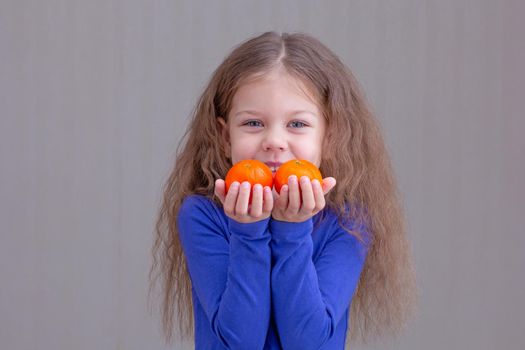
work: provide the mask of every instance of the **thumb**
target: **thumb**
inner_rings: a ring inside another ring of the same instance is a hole
[[[336,183],[336,179],[332,177],[327,177],[322,180],[322,187],[324,195],[325,195],[331,190],[335,187]]]
[[[226,195],[226,188],[225,181],[221,179],[217,179],[215,182],[214,194],[218,197],[221,203],[224,204],[225,199]]]

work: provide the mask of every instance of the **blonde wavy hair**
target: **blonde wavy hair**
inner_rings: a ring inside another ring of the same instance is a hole
[[[176,222],[178,211],[185,197],[191,194],[205,195],[220,204],[213,194],[215,179],[224,178],[232,164],[221,141],[217,117],[228,116],[234,95],[241,85],[252,77],[263,75],[278,67],[304,82],[321,106],[327,125],[320,168],[323,174],[337,178],[337,186],[327,196],[327,206],[336,210],[341,220],[358,215],[355,211],[345,210],[345,203],[356,203],[357,207],[366,208],[371,244],[358,286],[351,303],[348,343],[375,339],[399,334],[413,314],[417,297],[414,272],[401,197],[396,184],[395,176],[378,121],[367,104],[365,97],[353,75],[334,53],[314,37],[304,33],[287,33],[265,32],[238,45],[215,71],[192,113],[192,119],[177,149],[174,166],[163,188],[163,196],[156,223],[152,254],[153,260],[149,276],[150,283],[149,300],[153,300],[153,291],[159,286],[162,333],[167,344],[173,342],[175,323],[182,339],[194,336],[191,285]]]

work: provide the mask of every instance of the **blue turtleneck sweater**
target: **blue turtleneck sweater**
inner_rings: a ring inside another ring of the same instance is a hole
[[[345,222],[345,226],[359,231],[365,240],[366,245],[340,227],[334,212],[325,208],[323,221],[320,213],[308,220],[298,223],[282,222],[270,218],[253,223],[240,223],[226,216],[222,208],[206,197],[192,194],[184,200],[178,215],[178,228],[192,284],[192,295],[195,324],[195,349],[240,349],[245,350],[268,349],[344,349],[350,303],[357,286],[367,253],[369,238],[364,225],[358,226],[352,222]]]

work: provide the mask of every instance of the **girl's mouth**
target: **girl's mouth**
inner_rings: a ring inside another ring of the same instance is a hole
[[[281,165],[283,163],[279,162],[265,162],[266,165],[271,169],[272,173],[275,173]]]

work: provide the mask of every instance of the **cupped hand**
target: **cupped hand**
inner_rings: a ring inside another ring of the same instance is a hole
[[[269,186],[264,187],[258,183],[253,186],[253,194],[251,184],[247,182],[240,183],[236,181],[231,184],[227,193],[224,179],[216,179],[214,193],[219,199],[223,206],[225,214],[232,219],[241,223],[250,223],[260,221],[266,219],[271,215],[274,203],[272,191]],[[251,204],[249,200],[251,192],[252,196]]]
[[[296,175],[293,175],[288,178],[288,184],[282,186],[280,194],[274,193],[275,197],[275,204],[272,213],[272,218],[279,221],[296,222],[301,222],[305,221],[316,214],[324,208],[326,204],[325,199],[325,195],[336,186],[336,182],[335,178],[331,177],[324,178],[321,184],[317,179],[311,180],[306,176],[302,176],[299,183]]]

